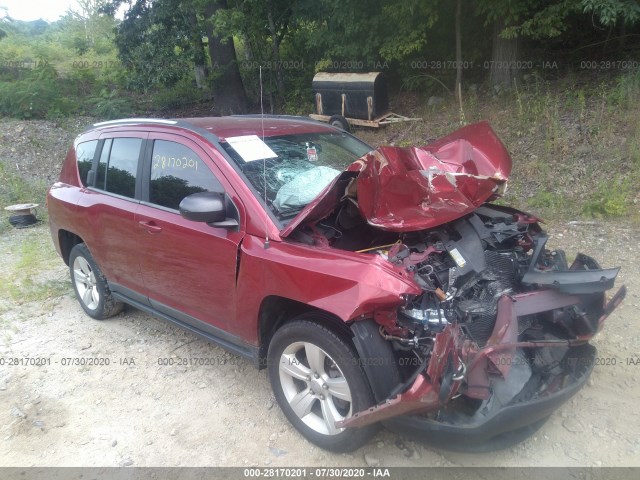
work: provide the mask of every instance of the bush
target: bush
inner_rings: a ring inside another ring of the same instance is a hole
[[[617,79],[615,87],[612,88],[608,96],[609,102],[615,106],[618,106],[626,108],[637,108],[637,103],[640,98],[640,69],[621,76]]]
[[[72,114],[76,109],[76,105],[69,96],[64,94],[63,82],[59,79],[54,68],[49,65],[44,64],[27,73],[24,79],[10,82],[0,82],[0,115],[24,119],[57,117]]]
[[[632,189],[631,182],[627,179],[623,179],[619,177],[600,184],[597,190],[583,208],[583,212],[591,216],[600,218],[603,217],[618,217],[627,214],[629,203],[631,199]]]
[[[110,92],[104,89],[99,93],[101,94],[89,98],[86,103],[88,112],[91,116],[93,116],[104,119],[113,119],[125,117],[130,115],[132,111],[129,99],[125,97],[123,98],[121,93],[117,90],[113,90]]]
[[[208,89],[201,90],[197,88],[194,81],[185,78],[180,80],[174,86],[162,88],[153,95],[153,106],[161,110],[168,110],[201,102],[210,98],[210,95],[207,94]]]

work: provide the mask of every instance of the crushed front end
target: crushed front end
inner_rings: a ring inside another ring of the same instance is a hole
[[[547,238],[536,218],[511,208],[485,204],[470,215],[435,229],[401,234],[397,243],[375,252],[410,272],[423,293],[409,298],[395,311],[377,312],[374,317],[381,337],[392,344],[394,355],[403,383],[376,406],[346,419],[339,426],[359,426],[381,421],[391,428],[449,448],[499,448],[525,437],[585,384],[593,367],[596,349],[587,342],[603,327],[603,322],[625,296],[624,286],[607,302],[604,292],[612,287],[619,269],[602,269],[594,259],[580,253],[569,266],[562,250],[551,251],[545,248]]]
[[[497,449],[526,437],[586,383],[594,364],[595,348],[588,343],[626,294],[624,285],[608,302],[604,293],[613,287],[619,268],[602,269],[594,259],[580,253],[570,265],[563,250],[549,250],[539,219],[522,211],[492,203],[504,190],[512,167],[509,154],[487,122],[481,122],[460,129],[424,147],[382,147],[362,157],[339,176],[280,233],[313,245],[381,256],[421,290],[421,294],[403,296],[398,304],[372,311],[369,320],[356,319],[351,325],[356,345],[378,404],[337,423],[338,427],[357,427],[380,421],[405,435],[411,433],[449,449]]]

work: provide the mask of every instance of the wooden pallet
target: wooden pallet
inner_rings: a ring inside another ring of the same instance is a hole
[[[381,126],[390,124],[411,121],[421,121],[423,118],[412,118],[403,116],[392,112],[389,112],[372,120],[367,120],[344,117],[350,125],[378,128]],[[325,122],[329,122],[331,116],[326,115],[310,114],[309,117],[315,120]]]

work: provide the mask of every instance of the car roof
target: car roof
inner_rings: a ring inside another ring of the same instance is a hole
[[[144,118],[130,118],[97,123],[91,128],[101,128],[134,125],[138,126],[147,125],[164,125],[196,131],[205,131],[215,136],[218,140],[223,141],[227,138],[246,135],[255,135],[267,137],[318,132],[335,133],[336,129],[326,124],[304,117],[297,116],[253,115],[236,115],[238,116],[164,119]]]

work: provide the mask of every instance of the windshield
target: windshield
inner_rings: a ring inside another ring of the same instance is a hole
[[[264,138],[264,142],[271,152],[266,160],[254,160],[233,144],[233,139],[220,143],[226,152],[240,168],[263,200],[265,196],[265,185],[267,205],[282,222],[286,223],[317,196],[331,181],[352,163],[370,151],[370,147],[348,134],[338,132],[332,133],[308,133]]]

